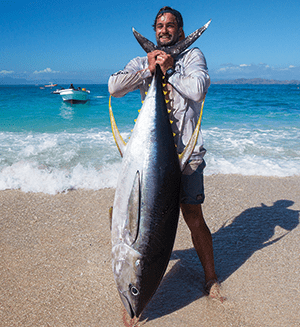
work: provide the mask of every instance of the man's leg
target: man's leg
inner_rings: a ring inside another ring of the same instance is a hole
[[[215,279],[216,281],[217,277],[215,271],[213,251],[212,238],[210,231],[206,224],[204,220],[202,211],[201,204],[194,205],[192,204],[186,204],[182,203],[181,206],[183,216],[191,232],[193,243],[199,258],[204,269],[206,282]]]
[[[193,244],[195,248],[201,263],[204,269],[205,275],[206,287],[205,291],[208,292],[209,296],[219,300],[223,303],[227,299],[221,295],[220,288],[215,271],[212,238],[210,231],[205,222],[202,211],[201,204],[187,204],[181,203],[181,207],[184,218],[191,232]]]

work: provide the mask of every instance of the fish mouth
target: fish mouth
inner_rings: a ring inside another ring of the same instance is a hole
[[[119,293],[124,306],[126,310],[130,316],[131,319],[135,317],[133,316],[137,316],[136,315],[128,299],[123,293]]]

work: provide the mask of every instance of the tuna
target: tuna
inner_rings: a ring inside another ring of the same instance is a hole
[[[120,153],[123,158],[116,189],[112,214],[111,230],[113,274],[120,297],[131,318],[139,316],[156,291],[164,274],[168,264],[174,243],[178,222],[180,206],[180,188],[181,172],[187,163],[196,143],[200,129],[202,110],[195,130],[183,153],[178,156],[174,140],[171,125],[163,92],[163,78],[161,68],[157,65],[155,74],[140,112],[131,136],[126,145],[119,132],[113,115],[110,101],[109,107],[111,123],[113,134]]]

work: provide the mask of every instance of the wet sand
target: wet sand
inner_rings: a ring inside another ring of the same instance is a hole
[[[206,199],[203,208],[205,217],[213,235],[217,273],[222,283],[222,292],[229,298],[222,304],[203,295],[204,274],[191,242],[189,232],[181,216],[173,253],[165,276],[157,292],[138,321],[129,319],[122,305],[114,283],[110,259],[110,237],[108,211],[113,202],[114,189],[105,189],[97,191],[78,190],[56,195],[26,193],[16,190],[0,191],[0,326],[90,326],[230,326],[300,326],[300,227],[299,222],[300,200],[300,177],[277,178],[273,177],[249,177],[234,175],[205,176]]]

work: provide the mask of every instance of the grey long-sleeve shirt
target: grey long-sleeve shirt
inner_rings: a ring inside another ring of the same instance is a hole
[[[167,86],[166,87],[168,92],[167,96],[170,100],[167,105],[169,110],[171,108],[170,118],[173,122],[172,127],[173,131],[176,135],[174,139],[177,146],[178,153],[182,152],[187,144],[196,126],[200,113],[202,102],[210,85],[210,79],[205,58],[201,51],[197,48],[186,50],[177,57],[175,61],[175,73],[169,77]],[[137,57],[130,61],[124,69],[112,75],[109,79],[108,85],[110,94],[115,97],[121,97],[130,92],[139,89],[141,94],[142,102],[152,80],[152,76],[148,68],[148,61],[147,57]],[[190,160],[202,160],[206,151],[203,147],[203,142],[202,133],[200,132],[196,146]]]

